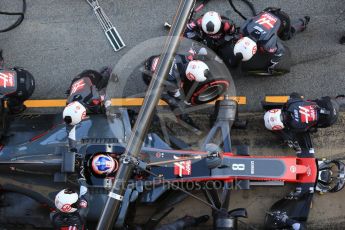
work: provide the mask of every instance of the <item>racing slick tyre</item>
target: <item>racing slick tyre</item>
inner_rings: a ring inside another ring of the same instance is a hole
[[[204,82],[195,83],[195,82],[186,81],[184,82],[182,87],[183,91],[186,96],[191,95],[188,101],[190,103],[193,105],[199,105],[208,103],[217,99],[221,96],[224,95],[228,88],[230,84],[228,80],[223,78],[218,78],[212,75],[207,77],[209,78]],[[198,84],[196,87],[192,85],[194,84]],[[193,90],[192,94],[190,90]],[[196,89],[194,91],[193,88],[195,88]]]

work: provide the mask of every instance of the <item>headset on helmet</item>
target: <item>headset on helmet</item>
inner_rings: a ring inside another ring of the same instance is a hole
[[[92,157],[91,162],[91,168],[93,173],[101,176],[108,175],[114,172],[118,169],[118,164],[117,160],[115,160],[110,156],[106,154],[99,154]]]
[[[65,213],[72,213],[76,211],[77,211],[78,205],[79,197],[77,193],[71,189],[64,189],[57,194],[55,198],[55,205],[58,210]]]
[[[267,129],[273,131],[285,129],[284,128],[282,113],[282,110],[280,109],[273,109],[268,111],[267,111],[264,116],[265,126]]]
[[[185,73],[186,73],[186,77],[191,81],[202,82],[206,80],[207,79],[206,75],[207,77],[209,70],[209,68],[204,62],[196,60],[194,60],[189,62]]]
[[[82,104],[77,101],[73,101],[75,102],[72,102],[66,106],[63,112],[63,118],[66,123],[67,124],[71,125],[75,125],[81,122],[86,116],[86,109]]]
[[[208,11],[210,12],[205,13],[203,17],[202,18],[202,28],[205,33],[210,34],[214,34],[218,33],[221,28],[221,25],[222,21],[221,17],[218,13],[213,11]]]
[[[251,39],[247,37],[243,37],[238,41],[237,42],[234,48],[234,55],[241,54],[242,54],[242,61],[247,61],[249,60],[256,54],[257,50],[257,46],[255,42]]]

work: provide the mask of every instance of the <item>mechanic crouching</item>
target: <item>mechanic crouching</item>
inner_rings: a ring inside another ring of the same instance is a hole
[[[301,32],[305,30],[310,20],[310,17],[306,16],[302,18],[292,21],[288,15],[283,11],[279,8],[269,7],[264,10],[255,16],[249,19],[242,25],[240,30],[241,36],[251,40],[257,44],[258,52],[269,53],[272,57],[270,63],[267,70],[269,74],[272,74],[274,70],[282,58],[285,53],[285,49],[281,41],[282,40],[288,40],[292,38],[296,33]],[[235,51],[235,56],[231,57],[227,60],[229,65],[233,67],[237,66],[242,59],[241,55],[236,55]],[[246,51],[239,49],[237,53],[241,53]]]
[[[227,42],[227,36],[232,36],[236,32],[236,28],[233,22],[226,17],[222,16],[218,13],[213,11],[209,11],[196,20],[192,20],[187,24],[184,36],[191,39],[195,40],[199,42],[202,42],[210,48],[216,51],[219,48]]]
[[[111,68],[105,67],[99,72],[92,70],[85,70],[72,80],[72,82],[67,93],[69,95],[67,99],[67,105],[63,112],[63,118],[67,125],[75,125],[85,119],[87,113],[94,113],[98,114],[106,112],[106,108],[110,106],[111,102],[106,97],[106,87],[108,83],[110,76],[111,72]]]
[[[195,82],[202,82],[206,81],[209,73],[209,69],[208,65],[204,62],[199,60],[194,60],[197,55],[193,49],[189,49],[188,55],[184,55],[180,54],[176,55],[173,61],[169,74],[167,78],[167,82],[165,86],[166,92],[161,95],[161,97],[169,106],[172,111],[179,109],[182,111],[184,106],[191,106],[191,103],[185,98],[189,93],[188,91],[190,87],[184,87],[190,85],[191,85]],[[142,76],[147,85],[151,79],[151,77],[156,70],[158,65],[159,60],[159,56],[152,56],[146,60],[145,65],[145,70]],[[190,117],[186,114],[182,112],[183,113],[177,116],[182,120],[194,127],[195,125]]]
[[[81,230],[85,229],[86,219],[88,211],[88,191],[86,186],[80,186],[80,195],[72,189],[67,188],[62,190],[57,194],[55,198],[55,202],[56,210],[50,213],[50,218],[55,230]]]
[[[291,147],[292,147],[299,153],[302,151],[298,143],[297,137],[309,132],[316,132],[318,128],[324,128],[332,126],[336,122],[339,115],[339,107],[344,105],[344,96],[339,96],[332,98],[328,96],[313,100],[306,100],[296,93],[292,93],[287,103],[280,109],[272,109],[266,112],[264,116],[265,126],[268,129],[281,135],[286,143]],[[306,144],[309,149],[309,153],[313,154],[314,150],[312,146],[311,140],[303,140],[308,142]]]
[[[35,82],[34,78],[31,73],[24,69],[19,67],[7,68],[4,67],[4,60],[2,56],[2,52],[0,49],[0,95],[1,99],[6,101],[9,112],[13,114],[17,114],[23,112],[26,108],[24,101],[30,98],[34,91],[35,87]]]

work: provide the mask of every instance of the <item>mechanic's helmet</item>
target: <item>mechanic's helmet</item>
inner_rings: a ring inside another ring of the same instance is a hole
[[[79,198],[77,193],[71,189],[68,189],[68,188],[61,191],[56,195],[55,200],[55,205],[58,210],[65,213],[72,213],[76,211],[77,211],[78,204],[78,200]]]
[[[92,168],[92,172],[96,174],[97,175],[108,175],[116,171],[118,167],[118,165],[117,161],[112,158],[111,156],[104,154],[100,154],[95,156],[94,156],[91,163]]]
[[[81,122],[86,116],[86,108],[80,103],[76,101],[72,102],[66,106],[63,112],[63,118],[66,123],[67,124],[71,125],[75,125]]]
[[[280,109],[273,109],[268,111],[267,111],[264,116],[265,126],[267,129],[273,131],[285,129],[284,128],[282,113],[282,110]]]
[[[203,17],[202,18],[202,27],[203,31],[207,34],[215,34],[220,31],[222,21],[221,18],[221,17],[218,13],[213,11],[208,11],[210,12],[205,13]]]
[[[202,82],[206,80],[207,79],[206,75],[207,76],[209,72],[209,67],[202,61],[196,60],[194,60],[189,62],[185,73],[186,73],[186,77],[191,81]]]
[[[234,55],[237,55],[238,53],[242,54],[242,61],[247,61],[249,60],[256,54],[257,50],[257,46],[255,42],[251,39],[247,37],[243,37],[237,42],[234,48]]]

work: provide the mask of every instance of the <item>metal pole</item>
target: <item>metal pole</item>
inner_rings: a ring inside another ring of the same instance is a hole
[[[168,74],[178,47],[180,39],[184,31],[187,22],[195,4],[195,0],[180,0],[179,6],[176,13],[173,24],[161,55],[157,70],[153,76],[145,97],[143,105],[140,110],[138,117],[134,126],[128,143],[124,155],[127,156],[137,157],[141,151],[142,144],[152,120],[153,113],[158,103],[163,88],[163,84]],[[118,171],[112,188],[108,195],[108,199],[104,208],[97,226],[97,230],[108,230],[112,229],[122,202],[123,196],[133,169],[132,164],[121,164]]]

